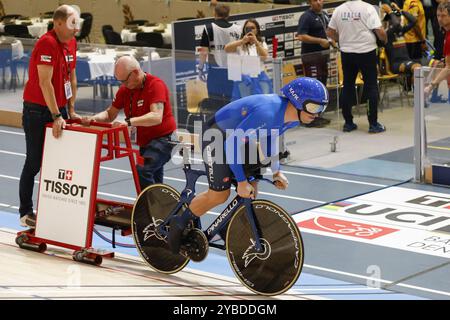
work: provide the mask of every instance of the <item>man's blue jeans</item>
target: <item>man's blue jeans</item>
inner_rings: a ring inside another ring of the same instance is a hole
[[[157,183],[163,183],[164,166],[171,158],[171,153],[174,146],[171,142],[170,135],[168,136],[162,137],[151,140],[146,146],[140,148],[140,154],[144,159],[144,166],[137,165],[137,173],[138,171],[140,185],[142,190],[148,186]]]
[[[26,147],[26,157],[23,169],[21,174],[19,188],[20,205],[19,210],[21,217],[33,212],[33,203],[32,199],[33,193],[35,176],[39,173],[42,163],[43,149],[45,134],[45,127],[47,123],[53,122],[50,110],[46,107],[37,105],[32,103],[24,102],[22,121],[23,127],[25,133]],[[60,111],[64,119],[67,119],[67,113],[65,108],[61,108]]]

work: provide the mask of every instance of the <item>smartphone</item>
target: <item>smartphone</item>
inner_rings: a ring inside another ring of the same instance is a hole
[[[245,34],[251,33],[253,29],[248,27],[247,26],[244,30]]]

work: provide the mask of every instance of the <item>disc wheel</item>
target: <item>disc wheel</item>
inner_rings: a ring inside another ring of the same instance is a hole
[[[244,286],[256,293],[264,295],[275,295],[282,294],[294,285],[300,275],[304,259],[303,242],[298,227],[286,211],[272,202],[264,200],[254,200],[252,204],[256,219],[256,225],[259,231],[262,249],[259,253],[256,249],[256,243],[247,214],[245,206],[241,206],[231,220],[227,231],[226,242],[226,250],[229,262],[236,276]]]
[[[158,233],[156,229],[166,218],[176,206],[179,203],[180,195],[177,190],[167,185],[161,184],[155,184],[146,188],[138,197],[134,205],[131,220],[132,232],[137,249],[143,259],[154,269],[163,273],[175,273],[183,269],[190,259],[180,254],[173,254],[168,245],[167,238]]]

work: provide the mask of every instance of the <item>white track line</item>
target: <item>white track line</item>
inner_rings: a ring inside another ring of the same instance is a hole
[[[259,194],[264,195],[288,199],[315,203],[320,204],[324,204],[327,202],[312,199],[297,197],[279,194],[270,193],[261,191],[259,191]],[[103,166],[99,167],[104,170],[130,174],[131,176],[131,171]],[[180,182],[186,182],[185,179],[176,178],[168,176],[164,176],[164,179]],[[0,177],[6,178],[9,179],[19,180],[19,178],[6,175],[1,175],[0,173]],[[206,186],[209,184],[202,182],[197,182],[197,184]],[[119,198],[123,197],[124,196],[115,195]],[[0,153],[6,153],[1,150],[0,149]]]
[[[304,264],[304,267],[313,269],[332,273],[356,278],[379,282],[388,285],[394,282],[394,281],[385,280],[376,278],[369,277],[351,273],[340,271],[338,270],[325,268],[312,265]],[[398,286],[425,292],[433,293],[450,297],[450,292],[441,291],[422,287],[405,284],[401,283],[398,283],[394,286]],[[379,288],[385,290],[387,289]]]

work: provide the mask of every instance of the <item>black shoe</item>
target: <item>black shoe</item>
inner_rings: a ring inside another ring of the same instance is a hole
[[[386,130],[385,126],[377,122],[375,125],[370,125],[369,129],[369,133],[380,133],[386,131]]]
[[[343,132],[350,132],[357,129],[357,125],[353,123],[345,123],[343,127]]]
[[[173,254],[178,254],[180,250],[181,240],[184,229],[185,231],[185,226],[180,216],[176,216],[171,219],[170,223],[170,227],[168,237],[168,244]]]

